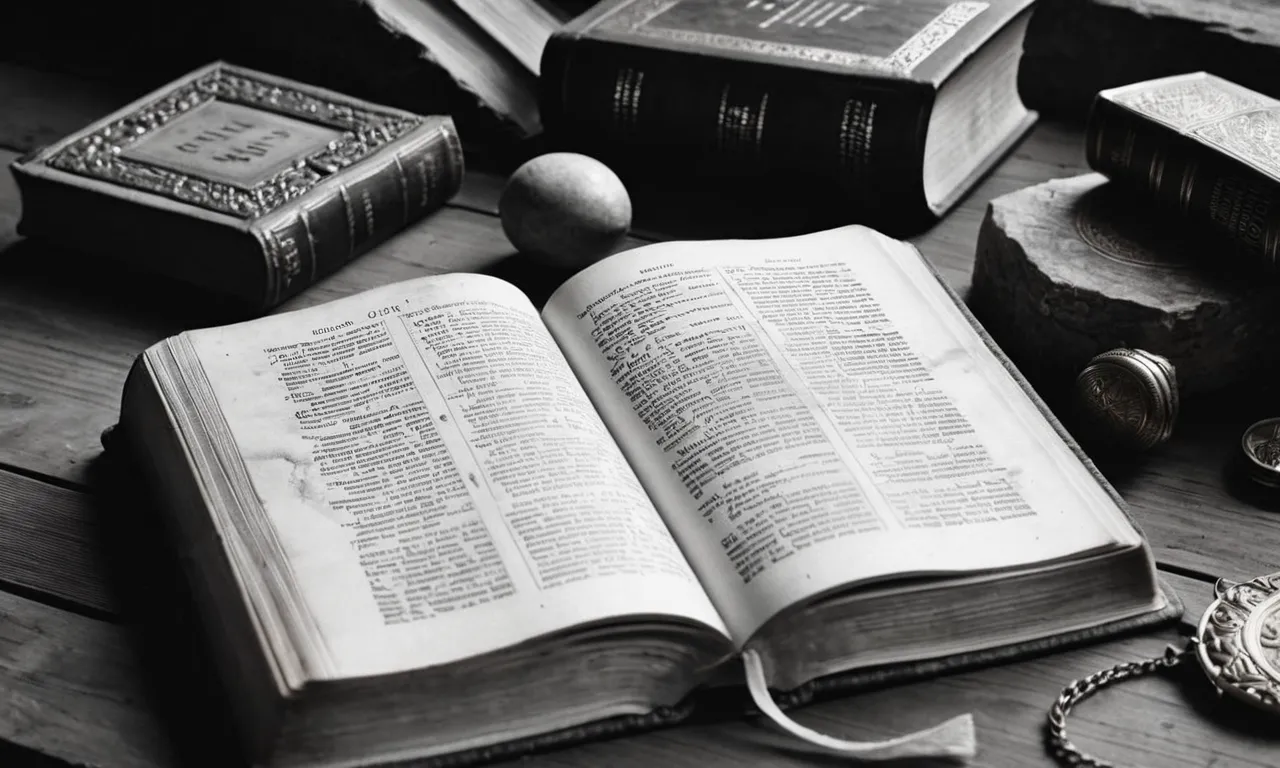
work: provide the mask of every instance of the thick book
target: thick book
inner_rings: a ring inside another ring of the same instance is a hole
[[[1083,123],[1096,92],[1134,82],[1204,70],[1271,96],[1280,97],[1280,83],[1273,74],[1280,70],[1280,15],[1273,0],[1069,0],[1038,0],[1027,33],[1018,75],[1020,93],[1028,106],[1045,116]]]
[[[1200,230],[1216,234],[1225,251],[1269,273],[1280,272],[1280,100],[1260,94],[1203,71],[1136,83],[1099,92],[1094,102],[1085,133],[1088,165],[1171,216],[1177,216]]]
[[[271,75],[218,62],[196,70],[55,143],[20,158],[10,166],[23,198],[19,233],[180,281],[229,299],[253,313],[269,310],[444,204],[462,184],[463,160],[458,134],[448,116],[422,116],[374,104]]]
[[[564,282],[540,312],[516,286],[488,275],[458,274],[412,279],[304,310],[179,334],[146,350],[128,375],[116,437],[160,500],[253,758],[257,763],[350,765],[411,758],[464,761],[679,720],[695,710],[700,696],[723,696],[744,680],[762,709],[832,691],[1008,659],[1171,619],[1182,606],[1158,581],[1151,551],[1117,495],[913,246],[852,225],[790,239],[659,243],[609,257]]]
[[[922,229],[951,208],[1035,121],[1018,97],[1015,74],[1031,3],[1027,0],[897,2],[877,0],[862,3],[813,0],[779,3],[744,0],[605,0],[552,35],[543,53],[541,106],[550,144],[599,156],[628,180],[688,183],[715,178],[724,190],[746,182],[756,198],[783,197],[838,209],[843,219],[902,235]]]

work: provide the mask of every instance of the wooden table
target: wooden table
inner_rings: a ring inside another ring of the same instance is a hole
[[[21,241],[14,232],[20,205],[11,177],[0,173],[0,569],[0,763],[154,766],[224,764],[230,753],[215,689],[165,568],[163,543],[138,527],[129,510],[108,502],[98,470],[99,432],[117,419],[120,391],[128,366],[147,345],[197,322],[176,302],[155,297],[102,269],[69,266],[64,256]],[[1107,470],[1149,537],[1165,577],[1184,597],[1189,621],[1199,618],[1217,577],[1246,578],[1280,569],[1280,518],[1274,502],[1235,482],[1229,470],[1243,427],[1280,409],[1261,397],[1234,396],[1214,403],[1189,403],[1172,442],[1146,457]],[[970,710],[977,720],[981,766],[1052,766],[1041,744],[1045,709],[1065,682],[1122,661],[1152,657],[1180,638],[1174,627],[1078,649],[820,703],[797,711],[796,718],[818,729],[855,738],[881,738]],[[1071,721],[1078,744],[1131,766],[1280,766],[1280,727],[1218,700],[1193,665],[1173,675],[1130,682],[1083,704]],[[412,276],[456,270],[503,270],[511,251],[494,214],[501,178],[473,172],[454,203],[291,302],[295,308]],[[772,765],[836,765],[748,720],[731,718],[544,753],[527,760],[529,766]],[[967,290],[978,226],[990,198],[1042,180],[1080,173],[1084,166],[1079,132],[1072,128],[1043,123],[954,213],[914,242],[957,289]],[[0,64],[0,164],[79,127],[134,97],[132,93],[109,94],[80,82]]]

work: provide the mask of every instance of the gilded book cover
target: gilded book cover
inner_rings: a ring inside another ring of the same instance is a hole
[[[85,252],[120,260],[131,267],[181,280],[265,311],[342,266],[442,204],[458,190],[463,172],[462,150],[450,117],[412,114],[218,61],[200,68],[70,136],[15,161],[12,168],[24,201],[19,233]]]

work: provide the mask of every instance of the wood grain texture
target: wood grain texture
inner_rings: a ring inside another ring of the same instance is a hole
[[[74,764],[100,766],[173,766],[199,764],[230,765],[225,722],[205,715],[221,707],[221,692],[204,684],[201,656],[189,654],[183,626],[132,629],[91,619],[0,592],[0,739]],[[1159,654],[1167,643],[1181,642],[1173,629],[1115,640],[1028,660],[825,701],[796,710],[793,716],[809,726],[855,738],[883,738],[969,710],[977,719],[981,766],[1052,766],[1040,743],[1044,712],[1058,690],[1070,680],[1115,664]],[[1271,766],[1280,735],[1211,697],[1208,685],[1193,668],[1169,680],[1155,679],[1129,682],[1083,705],[1072,721],[1072,733],[1083,746],[1129,765],[1196,766],[1212,765]],[[762,763],[784,767],[844,764],[811,753],[753,721],[723,713],[696,724],[540,754],[520,761],[529,768],[674,765],[725,766]],[[1197,580],[1168,576],[1198,615],[1211,585]],[[155,656],[143,651],[164,646]]]
[[[107,545],[102,527],[109,522],[102,518],[101,504],[94,496],[0,470],[0,562],[0,585],[33,591],[37,597],[50,596],[98,613],[111,614],[118,611],[113,582],[105,561]]]
[[[0,739],[79,766],[167,766],[179,764],[144,685],[146,678],[128,628],[82,616],[0,591]]]

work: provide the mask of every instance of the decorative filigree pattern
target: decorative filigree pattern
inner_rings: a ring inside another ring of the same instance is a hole
[[[1269,173],[1280,180],[1280,105],[1242,114],[1238,114],[1194,130],[1193,134],[1204,140],[1244,159],[1252,165]]]
[[[366,157],[420,125],[422,119],[402,113],[378,111],[325,94],[263,81],[229,67],[220,67],[166,93],[152,103],[72,142],[46,161],[54,168],[153,193],[242,219],[255,219],[308,192],[325,177]],[[212,180],[121,156],[129,147],[178,117],[215,98],[342,129],[346,133],[317,152],[296,159],[290,166],[249,188]]]
[[[1244,110],[1262,106],[1267,103],[1254,95],[1237,89],[1222,81],[1212,79],[1195,78],[1155,84],[1151,86],[1122,91],[1111,96],[1114,101],[1139,113],[1161,121],[1178,130],[1182,130]]]
[[[903,72],[911,72],[919,62],[925,59],[949,40],[970,21],[987,9],[988,2],[958,2],[947,7],[943,12],[933,19],[901,46],[886,58],[886,62],[890,69]]]
[[[758,38],[693,29],[665,27],[648,23],[678,4],[681,0],[635,0],[601,17],[594,25],[601,29],[625,32],[670,41],[693,44],[728,51],[737,51],[830,65],[867,68],[902,75],[908,74],[921,62],[937,50],[970,21],[989,7],[989,2],[968,1],[952,3],[886,57],[827,47],[779,41],[762,36]]]
[[[1112,368],[1091,369],[1082,375],[1082,388],[1093,413],[1099,418],[1109,423],[1117,434],[1140,434],[1146,431],[1151,407],[1145,388],[1135,378]]]
[[[1271,710],[1280,710],[1280,572],[1241,583],[1220,580],[1216,588],[1218,597],[1200,622],[1197,652],[1202,665],[1211,680],[1223,691],[1250,703]]]

